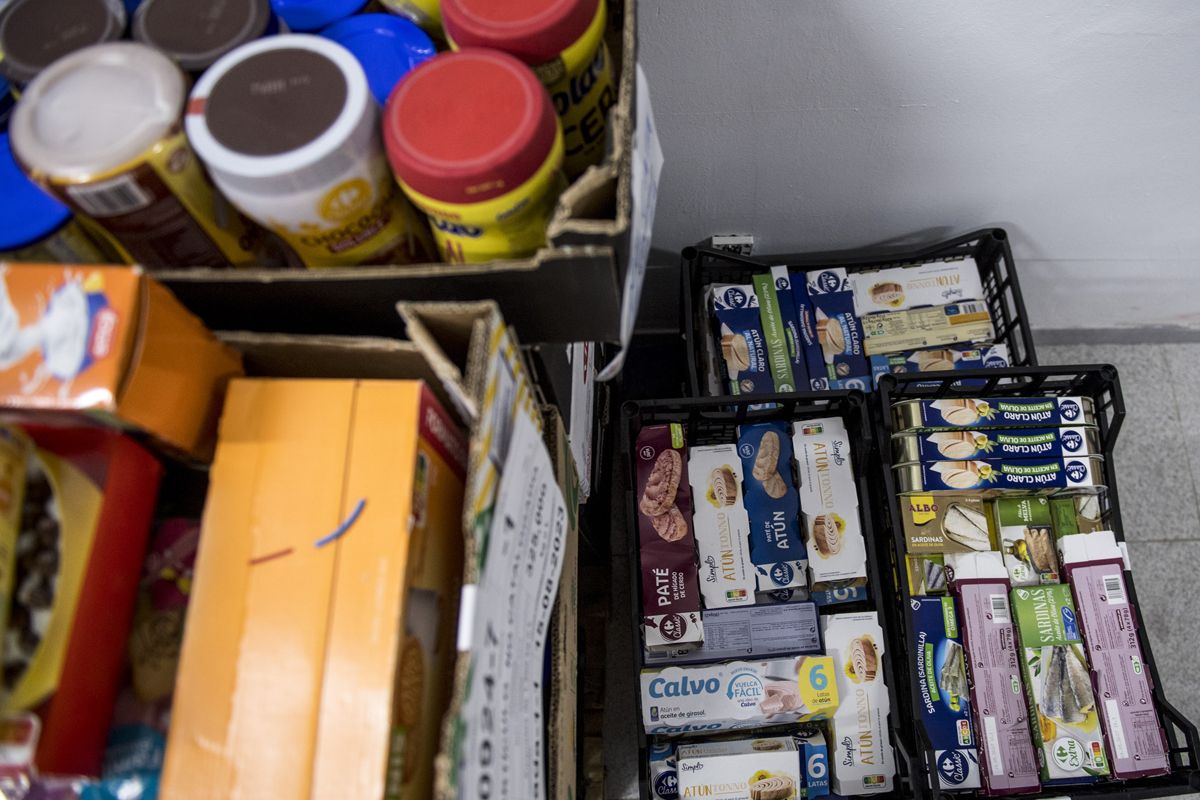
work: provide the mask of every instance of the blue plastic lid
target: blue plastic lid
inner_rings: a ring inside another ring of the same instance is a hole
[[[292,32],[308,32],[315,31],[356,13],[366,5],[367,0],[271,0],[271,5],[274,11],[284,22]]]
[[[322,30],[321,35],[346,47],[360,63],[366,73],[371,92],[380,106],[384,106],[394,87],[407,72],[436,54],[434,43],[422,29],[407,19],[388,14],[372,13],[347,18]]]
[[[8,133],[0,133],[0,251],[14,250],[38,241],[56,230],[70,218],[71,213],[68,208],[55,200],[25,176],[16,163],[12,154]]]

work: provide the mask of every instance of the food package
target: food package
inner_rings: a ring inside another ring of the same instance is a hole
[[[806,573],[807,555],[799,528],[799,502],[792,471],[792,446],[786,423],[769,422],[740,426],[737,452],[742,459],[745,489],[745,503],[750,522],[750,554],[754,565],[758,589],[765,591],[807,586]]]
[[[967,679],[967,656],[962,644],[954,598],[912,597],[909,618],[910,641],[916,658],[916,682],[920,703],[915,710],[934,749],[939,785],[944,791],[960,791],[978,788],[980,784],[979,760],[971,722],[972,712]]]
[[[984,459],[960,461],[936,461],[892,466],[901,493],[920,493],[934,491],[958,491],[975,490],[995,492],[999,490],[1020,490],[1047,493],[1081,489],[1095,491],[1104,489],[1103,459],[1093,456],[1060,459]]]
[[[940,553],[929,553],[913,554],[906,554],[905,560],[910,594],[915,596],[938,595],[944,595],[948,590],[949,576],[945,567],[945,556]]]
[[[756,582],[749,551],[749,521],[742,497],[742,464],[735,445],[731,444],[692,447],[688,455],[688,473],[694,505],[694,533],[699,559],[699,584],[705,607],[711,609],[751,605],[754,601]]]
[[[993,500],[1002,551],[1012,586],[1026,586],[1058,583],[1060,578],[1054,535],[1052,531],[1050,501],[1044,497],[999,497]]]
[[[707,665],[675,666],[643,669],[641,673],[641,703],[644,728],[647,734],[671,734],[726,730],[787,724],[828,718],[839,706],[838,683],[832,679],[833,660],[827,656],[814,655],[763,661],[737,661]]]
[[[703,642],[681,645],[674,648],[657,648],[644,651],[644,661],[647,666],[709,663],[740,658],[766,660],[788,655],[821,653],[822,649],[819,636],[817,607],[815,603],[802,601],[707,610],[703,613],[705,638]]]
[[[804,726],[794,732],[793,737],[800,755],[800,764],[802,773],[803,797],[811,799],[829,795],[829,770],[828,749],[824,733],[820,727],[812,726]]]
[[[680,744],[678,748],[679,798],[710,798],[714,800],[797,800],[801,795],[802,782],[798,749],[792,737],[779,737]]]
[[[961,344],[884,354],[877,354],[870,356],[873,384],[877,386],[881,377],[886,374],[1005,368],[1011,366],[1008,346],[1003,343],[977,345]],[[964,386],[983,385],[984,379],[962,379],[958,384]],[[915,386],[929,385],[927,382],[916,382]]]
[[[1067,457],[1075,455],[1100,455],[1097,429],[1085,426],[1045,428],[945,430],[896,434],[892,439],[893,461],[899,463],[915,461],[960,460],[980,458],[1006,459]]]
[[[221,343],[163,287],[137,268],[48,265],[0,266],[0,397],[7,408],[82,414],[94,421],[146,431],[168,448],[202,459],[210,457],[225,384],[241,372],[241,356]]]
[[[779,307],[779,316],[784,329],[795,388],[799,391],[807,391],[811,388],[796,295],[805,294],[806,290],[802,283],[794,283],[786,266],[772,266],[770,273]]]
[[[36,762],[41,772],[99,776],[113,709],[121,683],[139,579],[161,474],[159,462],[131,439],[98,427],[45,427],[25,426],[31,441],[21,522],[16,544],[15,592],[4,642],[4,713],[32,710],[42,719]]]
[[[1010,597],[1021,649],[1023,676],[1032,730],[1043,784],[1091,783],[1110,772],[1085,650],[1078,625],[1070,587],[1064,584],[1013,588]]]
[[[1111,531],[1098,531],[1071,537],[1063,542],[1063,567],[1073,594],[1092,672],[1092,684],[1098,698],[1113,777],[1123,780],[1167,773],[1171,769],[1165,739],[1155,707],[1151,676],[1137,634],[1137,617],[1127,590],[1122,553]]]
[[[406,380],[242,379],[231,384],[206,500],[163,772],[163,798],[432,796],[434,757],[451,694],[464,554],[462,526],[467,447],[465,437],[423,382]]]
[[[860,316],[881,311],[899,311],[921,306],[932,306],[971,300],[985,300],[979,268],[973,256],[955,260],[936,261],[904,266],[852,273],[849,277],[856,313]]]
[[[651,800],[678,800],[679,794],[676,753],[676,746],[674,742],[657,742],[649,745],[647,757],[648,761],[649,787]]]
[[[643,635],[647,647],[673,647],[690,642],[702,642],[701,600],[692,523],[693,511],[683,427],[676,422],[669,425],[646,426],[639,431],[635,451],[639,550],[642,578]]]
[[[1066,396],[1062,397],[1031,397],[985,398],[954,397],[931,400],[912,400],[895,403],[892,408],[895,429],[899,431],[975,428],[1005,428],[1028,427],[1041,428],[1063,426],[1095,426],[1094,407],[1091,398]]]
[[[728,381],[729,393],[735,395],[769,394],[775,390],[767,358],[766,342],[759,310],[759,303],[753,285],[716,285],[709,287],[709,302],[713,313],[717,345]]]
[[[872,314],[862,317],[865,353],[870,356],[946,346],[961,343],[979,344],[993,342],[995,333],[987,307],[983,302],[969,301],[938,306]]]
[[[822,617],[822,633],[828,655],[833,659],[840,704],[829,725],[833,748],[831,756],[833,792],[840,795],[872,794],[892,791],[895,763],[890,740],[888,718],[890,702],[884,678],[885,645],[876,612],[827,614]]]
[[[168,698],[174,690],[179,654],[182,644],[187,603],[190,592],[200,532],[199,520],[173,518],[162,521],[155,530],[143,570],[143,582],[139,595],[130,642],[130,657],[133,686],[139,700],[150,703]]]
[[[994,549],[995,536],[992,531],[992,516],[982,496],[976,493],[957,493],[940,492],[904,495],[898,498],[907,551],[913,554],[987,551]]]
[[[788,333],[788,321],[784,318],[781,299],[791,300],[790,293],[781,297],[776,288],[773,276],[769,274],[753,275],[752,284],[757,296],[766,353],[767,365],[776,392],[792,392],[798,389],[792,365],[792,350],[789,344]],[[793,306],[792,315],[793,319],[795,315]]]
[[[869,391],[871,387],[871,368],[864,346],[864,334],[861,322],[855,313],[853,296],[845,270],[840,267],[795,274],[793,280],[802,278],[807,294],[808,304],[798,309],[803,336],[805,340],[809,377],[813,389],[855,389]]]
[[[808,564],[811,591],[818,592],[866,586],[866,555],[850,441],[844,421],[838,416],[794,422],[794,454],[798,465],[800,505],[807,537]]]

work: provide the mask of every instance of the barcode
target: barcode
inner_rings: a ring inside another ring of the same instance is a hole
[[[958,315],[962,315],[986,313],[987,311],[985,304],[978,302],[969,302],[965,303],[957,303]]]
[[[1108,575],[1103,577],[1103,588],[1109,604],[1119,604],[1127,602],[1123,582],[1120,575]]]
[[[98,217],[106,217],[130,213],[149,206],[153,198],[128,175],[123,175],[103,182],[87,185],[65,187],[67,193],[87,215]]]
[[[989,596],[990,600],[992,618],[994,623],[1001,624],[1005,624],[1010,622],[1007,598],[1002,594],[994,594]]]

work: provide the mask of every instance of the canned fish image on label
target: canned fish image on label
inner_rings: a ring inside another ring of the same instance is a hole
[[[893,420],[897,430],[1033,427],[1045,428],[1065,426],[1095,426],[1094,408],[1092,400],[1086,397],[1031,397],[993,398],[951,397],[931,400],[911,400],[895,403],[892,407]]]

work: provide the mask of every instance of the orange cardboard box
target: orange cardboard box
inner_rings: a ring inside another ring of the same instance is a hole
[[[164,288],[137,268],[117,267],[0,264],[0,405],[22,409],[81,412],[122,427],[144,430],[169,447],[204,460],[210,453],[222,393],[229,378],[241,373],[240,355],[222,344]]]
[[[207,798],[344,798],[427,797],[431,793],[432,763],[451,686],[463,552],[461,521],[466,447],[464,436],[421,381],[238,379],[230,385],[212,471],[179,670],[161,792],[164,800]]]

